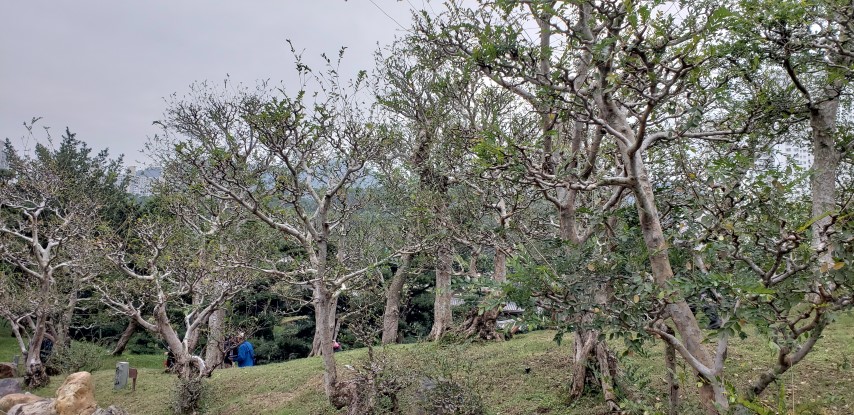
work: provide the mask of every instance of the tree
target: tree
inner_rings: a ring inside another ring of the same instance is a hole
[[[175,362],[174,369],[182,381],[182,388],[193,388],[216,369],[216,364],[210,365],[197,351],[200,335],[214,313],[253,281],[258,274],[241,265],[252,260],[254,253],[264,249],[256,243],[253,225],[242,220],[238,210],[226,201],[207,199],[186,188],[180,193],[166,193],[164,185],[151,209],[134,220],[129,233],[123,238],[114,235],[101,241],[100,251],[115,265],[121,275],[102,274],[96,284],[102,302],[117,314],[129,317],[140,327],[157,336],[165,343]],[[195,410],[199,403],[192,390],[187,390],[188,400],[181,402],[187,412]],[[166,179],[180,187],[180,183],[167,173]]]
[[[93,157],[89,148],[67,129],[58,149],[54,149],[40,144],[36,146],[34,158],[19,155],[7,140],[5,150],[11,173],[0,185],[0,257],[7,266],[7,283],[0,311],[10,322],[26,361],[26,382],[29,387],[42,387],[49,382],[41,356],[42,345],[46,337],[62,348],[69,344],[68,332],[80,291],[89,285],[95,274],[99,272],[99,261],[90,255],[91,247],[111,201],[124,195],[120,160],[109,160],[106,150]]]
[[[668,10],[654,12],[658,3],[580,2],[490,2],[477,11],[452,6],[448,14],[437,19],[424,18],[418,28],[426,40],[477,65],[483,75],[527,99],[541,119],[543,135],[538,177],[549,186],[559,168],[574,167],[566,176],[557,176],[562,183],[555,199],[560,207],[565,239],[583,242],[585,235],[596,230],[596,222],[580,233],[571,215],[577,212],[578,192],[609,188],[611,196],[592,196],[605,201],[600,207],[613,208],[620,199],[623,189],[631,191],[655,283],[665,291],[675,278],[657,204],[655,177],[650,177],[647,158],[659,144],[676,140],[718,140],[745,132],[753,114],[724,111],[728,116],[702,119],[701,114],[718,110],[722,101],[721,85],[710,65],[720,52],[717,34],[727,11],[718,3],[695,3],[681,6],[678,18]],[[674,322],[681,340],[667,334],[660,321],[650,322],[649,331],[671,343],[703,379],[702,395],[705,409],[711,414],[728,405],[723,384],[719,381],[727,336],[721,336],[716,353],[711,355],[703,344],[705,337],[686,301],[676,293],[666,306],[666,317]],[[567,134],[564,154],[570,156],[567,162],[554,159],[563,133]],[[530,41],[522,23],[536,21],[538,42]]]
[[[739,3],[736,16],[732,21],[734,44],[733,62],[750,72],[746,79],[756,90],[754,96],[765,105],[770,115],[757,126],[758,132],[777,145],[786,144],[809,148],[814,160],[808,172],[789,165],[780,169],[758,166],[753,174],[742,176],[716,173],[713,180],[724,184],[726,198],[704,192],[697,193],[720,218],[708,231],[727,236],[727,249],[741,271],[749,277],[757,292],[742,298],[742,307],[760,319],[758,326],[769,329],[764,332],[778,347],[777,361],[739,392],[747,406],[772,383],[809,354],[836,312],[850,308],[852,280],[844,270],[850,258],[845,247],[851,236],[845,233],[851,204],[839,192],[851,187],[850,175],[840,174],[852,149],[851,120],[843,114],[850,108],[850,76],[852,72],[850,4],[821,1],[803,3],[783,2],[744,1]]]
[[[443,223],[449,215],[452,188],[459,185],[455,178],[469,156],[466,150],[466,129],[469,127],[463,113],[466,108],[474,109],[473,97],[477,87],[466,71],[452,65],[436,51],[405,39],[390,48],[386,58],[378,57],[381,85],[377,93],[378,102],[393,120],[398,120],[403,126],[402,143],[405,153],[398,162],[419,181],[413,197],[416,210],[423,219],[437,228],[429,237],[435,250],[434,317],[429,339],[436,340],[452,329],[453,321],[452,307],[453,239],[447,223]]]
[[[338,396],[337,377],[333,347],[337,300],[347,286],[396,254],[376,255],[348,242],[347,233],[353,213],[360,205],[371,162],[393,144],[381,125],[359,100],[365,77],[363,72],[349,85],[344,85],[331,60],[326,59],[327,72],[316,74],[297,56],[297,70],[304,82],[292,96],[282,88],[272,90],[262,83],[254,93],[238,87],[232,94],[219,94],[204,85],[197,85],[188,98],[172,102],[162,123],[165,139],[175,140],[175,160],[195,170],[200,180],[199,190],[214,200],[230,200],[274,230],[285,240],[299,246],[301,251],[279,258],[277,266],[264,269],[298,286],[310,289],[316,324],[313,353],[322,355],[324,363],[324,389],[328,398],[339,407],[345,405],[347,398]]]
[[[561,97],[560,93],[528,79],[545,79],[551,76],[552,66],[578,61],[578,75],[572,84],[580,85],[586,80],[591,51],[587,51],[576,57],[561,57],[562,61],[553,62],[551,46],[555,33],[552,18],[567,10],[567,5],[555,6],[555,2],[522,5],[510,2],[494,8],[488,7],[475,11],[452,6],[445,21],[433,21],[425,17],[418,25],[426,41],[479,70],[484,78],[516,95],[520,101],[512,112],[526,112],[536,119],[523,126],[523,130],[506,133],[492,130],[482,131],[477,145],[479,156],[497,172],[501,171],[538,192],[555,207],[559,232],[555,235],[569,246],[583,244],[601,229],[602,217],[617,205],[624,193],[622,189],[607,189],[609,177],[597,182],[609,168],[599,162],[600,153],[610,151],[602,148],[603,132],[570,105],[566,105],[566,100],[579,102],[581,98]],[[570,392],[574,398],[581,395],[585,384],[588,357],[595,348],[605,348],[596,331],[587,332],[581,328],[585,325],[578,325],[575,335],[575,378]],[[520,28],[530,19],[538,24],[538,42],[529,42]],[[474,45],[466,40],[472,38],[481,39],[480,45]],[[591,292],[604,293],[601,289],[591,287]],[[579,214],[583,210],[596,213],[592,215]],[[602,384],[606,391],[612,387]],[[599,301],[608,301],[603,296]]]
[[[378,164],[377,179],[374,202],[366,208],[370,211],[374,211],[380,222],[369,230],[389,247],[400,246],[411,247],[401,253],[397,261],[389,264],[391,279],[385,284],[385,304],[383,314],[381,343],[385,345],[399,342],[401,309],[405,286],[412,272],[412,263],[416,255],[425,249],[430,232],[427,228],[428,223],[418,210],[417,205],[411,203],[417,193],[417,183],[406,175],[406,170],[399,165],[400,152],[390,151],[383,162]]]

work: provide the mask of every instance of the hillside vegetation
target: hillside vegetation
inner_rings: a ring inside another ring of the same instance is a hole
[[[451,379],[472,396],[480,397],[488,414],[518,415],[527,414],[581,415],[603,413],[601,397],[586,396],[570,405],[564,398],[570,377],[569,342],[557,345],[554,331],[538,331],[517,336],[506,342],[462,344],[410,344],[375,350],[378,360],[390,362],[391,372],[402,379],[416,380],[415,387],[427,376]],[[318,358],[308,358],[244,369],[216,370],[209,383],[210,387],[205,407],[208,414],[279,414],[300,415],[335,414],[322,392],[322,361]],[[786,410],[791,414],[848,414],[854,412],[854,371],[850,362],[854,351],[854,316],[849,315],[838,325],[829,330],[808,359],[786,374],[783,387]],[[175,376],[163,373],[158,355],[122,357],[140,368],[137,391],[124,390],[116,392],[112,390],[114,358],[106,358],[101,370],[95,371],[96,397],[101,405],[116,404],[137,415],[164,415],[170,413],[169,404]],[[647,356],[626,356],[624,361],[630,380],[637,388],[623,405],[637,413],[665,411],[666,403],[662,351],[660,343],[650,347]],[[730,350],[731,362],[740,362],[739,366],[730,367],[733,378],[726,380],[739,386],[756,376],[760,368],[766,368],[773,356],[772,350],[756,336],[744,341],[735,341]],[[366,348],[338,353],[343,374],[353,375],[344,365],[363,367],[367,356]],[[685,387],[683,414],[698,413],[694,387]],[[769,408],[779,406],[779,387],[773,387],[764,398]],[[41,395],[51,395],[61,382],[56,376],[47,388],[35,391]],[[0,338],[3,356],[15,352],[9,337]],[[411,405],[414,393],[412,387],[403,399],[403,405]],[[685,382],[694,382],[684,371],[680,377]]]

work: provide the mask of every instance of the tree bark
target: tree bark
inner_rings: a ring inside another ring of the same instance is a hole
[[[503,336],[498,331],[496,326],[497,318],[499,313],[497,309],[485,310],[483,312],[477,307],[472,307],[461,327],[460,331],[461,335],[467,338],[479,339],[488,341],[503,340]]]
[[[24,341],[24,337],[26,334],[25,329],[23,329],[19,323],[19,319],[16,318],[13,314],[6,312],[7,313],[2,313],[2,317],[8,321],[12,332],[16,340],[16,344],[18,345],[18,348],[23,356],[26,357],[28,350],[28,344]]]
[[[757,397],[773,382],[802,360],[812,349],[820,337],[827,324],[827,320],[822,320],[814,330],[810,333],[810,337],[807,342],[794,350],[785,347],[778,350],[778,358],[774,367],[760,374],[758,378],[750,383],[744,395],[747,400],[751,400]]]
[[[198,344],[201,330],[195,330],[186,334],[189,334],[185,336],[186,348],[189,353],[193,353],[195,351]],[[198,306],[203,300],[204,296],[200,293],[194,293],[192,298],[192,302],[193,306]],[[207,321],[204,322],[207,323]]]
[[[224,343],[223,326],[225,315],[225,310],[219,308],[212,313],[208,319],[208,334],[205,355],[206,366],[212,369],[219,367],[224,363],[224,352],[223,347]]]
[[[574,338],[574,358],[572,368],[572,383],[570,387],[569,398],[572,402],[581,397],[584,391],[586,379],[592,376],[592,372],[588,366],[588,361],[596,345],[596,340],[598,333],[594,331],[587,331],[585,332],[577,331],[573,334]]]
[[[603,396],[610,410],[615,412],[620,410],[618,403],[616,394],[614,388],[615,381],[618,375],[616,361],[612,354],[604,341],[597,341],[595,349],[596,357],[599,369],[600,380]]]
[[[428,340],[436,340],[440,338],[451,328],[453,321],[451,303],[453,294],[451,290],[452,257],[450,247],[446,245],[440,245],[437,250],[437,261],[435,270],[436,278],[434,309],[434,321]]]
[[[114,349],[111,353],[112,356],[118,356],[122,354],[128,344],[130,339],[136,331],[139,325],[135,318],[131,318],[126,328],[119,339]]]
[[[498,331],[497,324],[497,319],[499,315],[499,309],[486,309],[481,311],[478,307],[474,307],[469,312],[459,330],[462,335],[466,338],[476,338],[488,341],[499,340],[504,340],[504,336]],[[501,283],[506,282],[506,254],[497,246],[495,246],[493,280],[497,283]],[[494,296],[498,294],[493,292],[488,296]]]
[[[41,345],[46,333],[47,317],[44,312],[38,311],[32,337],[29,342],[26,360],[27,363],[24,377],[26,386],[31,389],[42,387],[47,385],[50,380],[45,371],[45,367],[40,357],[41,351]]]
[[[680,398],[679,391],[680,387],[677,375],[676,358],[676,352],[674,347],[668,342],[665,342],[665,361],[667,373],[669,405],[668,415],[678,415],[678,409],[680,405]],[[676,334],[668,327],[668,333],[672,335]]]
[[[827,229],[833,219],[827,214],[835,210],[836,196],[836,185],[837,173],[841,158],[841,154],[836,147],[835,136],[837,125],[839,102],[838,95],[810,107],[810,121],[814,161],[811,179],[812,214],[813,218],[821,218],[812,223],[812,241],[814,249],[829,248],[829,243]],[[827,249],[819,258],[819,264],[826,267],[832,267],[834,261],[831,250]]]
[[[579,239],[576,227],[576,219],[575,210],[576,208],[573,200],[573,205],[567,205],[565,200],[562,205],[558,207],[560,240],[566,241],[574,243],[578,243]],[[559,193],[563,193],[565,198],[570,192],[574,193],[574,191],[563,191]]]
[[[412,253],[403,253],[400,258],[400,263],[386,291],[386,302],[383,321],[382,345],[397,343],[398,339],[401,300],[403,287],[406,280],[409,264],[413,255]]]
[[[655,195],[637,138],[625,118],[611,97],[601,92],[597,99],[604,118],[613,129],[623,137],[617,139],[622,159],[632,184],[632,188],[645,246],[647,250],[653,278],[657,285],[664,287],[674,276],[668,254],[668,247],[660,221],[655,199]],[[712,359],[702,343],[704,336],[693,313],[684,298],[678,298],[668,305],[668,311],[687,350],[697,361],[709,368],[713,368]],[[701,401],[707,414],[718,414],[717,405],[726,410],[728,406],[728,400],[715,379],[706,379],[700,391]]]
[[[493,280],[499,284],[505,283],[507,279],[507,256],[505,252],[496,246],[495,248]]]
[[[333,347],[337,300],[319,280],[315,285],[314,304],[315,308],[316,338],[320,344],[316,354],[320,354],[324,365],[324,378],[323,383],[325,395],[336,408],[341,408],[348,403],[349,398],[342,396],[338,393],[337,370]]]
[[[78,298],[78,289],[70,289],[65,307],[60,314],[58,321],[54,321],[54,335],[57,347],[69,347],[71,343],[70,332],[71,325]]]
[[[674,275],[669,261],[668,248],[660,222],[654,194],[645,166],[639,154],[627,158],[636,184],[633,189],[637,200],[637,208],[643,236],[647,250],[654,280],[659,286],[665,286]],[[690,354],[707,367],[713,367],[711,359],[703,344],[704,335],[699,326],[695,317],[684,298],[680,298],[668,305],[668,310],[681,338]],[[709,414],[718,414],[717,405],[724,409],[728,408],[728,401],[721,388],[717,387],[715,379],[706,379],[701,388],[700,394],[705,411]]]

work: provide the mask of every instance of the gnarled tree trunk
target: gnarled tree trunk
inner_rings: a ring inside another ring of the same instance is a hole
[[[383,318],[383,332],[381,341],[383,345],[396,343],[398,341],[401,297],[409,266],[413,254],[408,252],[401,255],[400,262],[386,291],[386,303]]]
[[[139,325],[135,318],[131,318],[125,330],[124,330],[111,354],[113,356],[118,356],[122,354],[128,344],[130,339],[136,331]]]
[[[636,154],[623,156],[635,180],[634,193],[637,199],[637,210],[653,276],[656,283],[664,287],[674,276],[669,259],[667,245],[659,218],[653,190],[644,164],[640,154]],[[684,298],[679,298],[668,306],[668,310],[687,351],[702,364],[709,368],[714,368],[713,362],[703,343],[704,335]],[[729,404],[722,387],[716,379],[705,379],[700,391],[701,401],[706,412],[710,414],[718,414],[718,407],[726,410]],[[627,126],[625,131],[629,132]]]
[[[669,343],[665,342],[665,363],[667,372],[668,392],[668,400],[669,406],[668,411],[668,415],[678,415],[678,410],[680,403],[680,397],[679,392],[680,386],[677,374],[676,357],[676,352],[674,347]],[[668,326],[668,333],[672,335],[676,334]]]
[[[63,348],[70,347],[71,343],[70,332],[72,321],[78,300],[78,289],[72,289],[68,294],[66,305],[59,314],[58,319],[54,323],[54,336],[56,343],[56,347]]]
[[[446,245],[440,245],[437,250],[436,277],[434,308],[434,321],[428,340],[436,340],[442,337],[451,327],[453,322],[452,309],[451,272],[452,274],[452,255],[450,247]]]
[[[26,360],[26,366],[24,378],[26,387],[33,389],[46,386],[50,380],[46,373],[44,364],[41,360],[41,346],[46,334],[47,317],[44,312],[38,311],[32,337],[29,342]]]
[[[320,281],[315,287],[314,301],[316,329],[315,336],[318,348],[312,352],[316,355],[319,354],[323,360],[324,370],[324,377],[323,381],[324,391],[327,397],[336,408],[341,408],[349,403],[350,397],[342,395],[337,378],[337,368],[333,348],[337,299]]]
[[[614,388],[619,372],[616,360],[604,341],[599,339],[601,333],[597,330],[590,330],[578,329],[574,334],[574,347],[572,371],[572,381],[569,394],[570,400],[576,400],[582,396],[587,383],[598,384],[610,411],[618,411],[619,408]],[[582,318],[589,319],[589,315]]]
[[[835,209],[836,199],[836,187],[837,173],[840,162],[841,156],[836,144],[836,135],[839,100],[837,95],[813,106],[810,109],[810,121],[814,162],[812,168],[811,182],[812,214],[813,218],[820,218],[811,225],[814,250],[828,247],[828,234],[827,229],[831,222],[831,218],[828,214]],[[819,258],[819,263],[826,267],[831,267],[834,262],[831,250],[827,249]]]
[[[495,340],[504,340],[504,336],[498,331],[497,322],[499,314],[499,309],[485,309],[483,310],[479,307],[473,307],[467,315],[459,331],[463,337],[490,341]],[[506,282],[506,253],[496,246],[495,249],[493,279],[496,283],[501,283]]]
[[[497,309],[487,310],[481,310],[477,307],[472,307],[463,323],[459,332],[463,337],[490,341],[495,340],[503,340],[503,336],[498,331],[496,326],[497,317],[499,313]]]
[[[224,361],[224,352],[223,348],[225,340],[223,330],[225,315],[225,310],[221,309],[214,310],[208,319],[208,330],[207,343],[205,353],[205,359],[206,365],[210,368],[216,368],[221,366]]]

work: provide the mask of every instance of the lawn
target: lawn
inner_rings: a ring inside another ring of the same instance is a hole
[[[586,396],[574,403],[565,402],[566,385],[570,377],[569,341],[560,346],[553,341],[554,331],[539,331],[517,336],[510,341],[498,343],[457,345],[413,344],[392,347],[380,353],[395,363],[391,366],[401,376],[414,372],[453,379],[481,396],[490,414],[500,415],[544,414],[563,415],[589,415],[603,413],[598,396]],[[322,364],[320,358],[308,358],[250,368],[219,370],[211,377],[207,412],[211,414],[274,414],[315,415],[336,413],[325,401],[322,391]],[[848,315],[826,332],[813,353],[803,362],[786,374],[783,383],[786,407],[798,414],[854,414],[854,371],[850,362],[854,352],[854,316]],[[102,369],[94,373],[97,400],[103,407],[114,403],[137,415],[167,414],[174,377],[161,371],[162,356],[122,356],[140,369],[137,391],[112,391],[113,367],[118,358],[106,358]],[[637,384],[642,386],[636,393],[634,402],[646,401],[650,415],[665,408],[665,386],[661,344],[650,346],[647,355],[627,357],[622,363]],[[744,341],[734,341],[730,349],[727,372],[733,385],[743,385],[773,360],[773,350],[757,336]],[[337,353],[341,375],[348,376],[351,372],[344,365],[358,366],[366,357],[365,349]],[[683,414],[696,413],[696,396],[691,377],[683,373],[685,392]],[[51,395],[62,379],[55,377],[49,387],[35,392],[42,395]],[[767,402],[774,407],[779,385],[772,385]],[[0,352],[7,353],[8,337],[0,339]]]
[[[20,355],[21,353],[16,341],[9,328],[7,323],[4,320],[0,322],[0,361],[5,362],[11,361],[12,357],[16,355]]]

